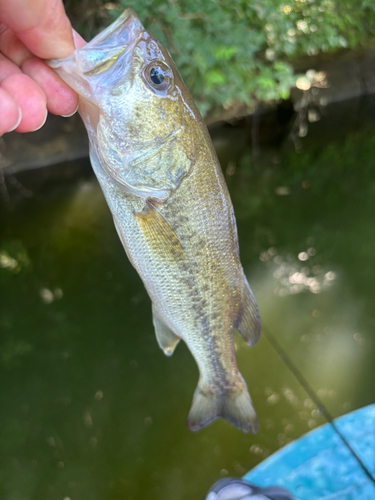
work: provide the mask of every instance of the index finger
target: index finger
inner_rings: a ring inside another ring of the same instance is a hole
[[[62,0],[0,0],[0,17],[1,21],[17,34],[19,38],[31,52],[42,59],[59,58],[65,58],[74,52],[74,48],[71,25],[69,20],[66,15]]]

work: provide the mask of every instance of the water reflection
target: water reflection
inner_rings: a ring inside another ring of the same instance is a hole
[[[184,421],[198,377],[196,366],[184,344],[168,359],[160,352],[153,332],[149,299],[137,274],[127,260],[113,227],[111,218],[95,179],[64,187],[54,186],[19,204],[13,212],[4,212],[0,249],[1,312],[0,317],[0,491],[3,498],[52,499],[155,499],[172,500],[200,498],[214,481],[227,475],[241,475],[280,447],[325,421],[315,406],[264,337],[250,350],[239,337],[235,338],[239,367],[249,386],[261,424],[257,436],[243,434],[220,420],[198,434],[189,433]],[[249,157],[235,158],[227,176],[237,215],[242,263],[259,303],[263,321],[278,339],[334,416],[373,402],[374,308],[375,249],[374,224],[374,136],[366,133],[342,143],[295,154],[279,151],[277,164],[267,154],[261,172],[254,175]],[[287,186],[289,195],[280,197],[275,191],[278,186]],[[353,162],[361,161],[361,175]],[[310,183],[307,188],[302,185],[307,178]]]
[[[312,247],[303,252],[298,253],[297,258],[290,253],[284,256],[278,254],[277,249],[271,247],[267,250],[262,252],[259,258],[261,261],[267,263],[268,268],[274,269],[272,273],[274,278],[278,281],[278,285],[274,290],[275,293],[281,296],[300,293],[307,291],[317,294],[331,287],[336,277],[335,272],[325,270],[319,265],[315,265],[312,261],[309,266],[300,264],[304,262],[316,255],[316,250]]]

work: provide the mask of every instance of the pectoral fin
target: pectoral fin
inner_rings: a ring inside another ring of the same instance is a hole
[[[184,258],[185,254],[184,250],[176,234],[170,226],[168,222],[153,205],[149,200],[146,200],[145,208],[140,212],[135,212],[134,214],[139,225],[145,237],[146,243],[151,246],[154,252],[170,260],[178,261]]]
[[[161,349],[164,351],[165,355],[170,356],[172,355],[180,339],[177,335],[172,332],[161,320],[158,315],[154,306],[152,307],[153,317],[153,322],[155,330],[157,340]]]
[[[244,281],[243,288],[241,313],[239,322],[236,328],[248,345],[251,346],[255,344],[259,338],[261,330],[261,326],[258,308],[254,297],[248,284],[245,274],[243,277]]]

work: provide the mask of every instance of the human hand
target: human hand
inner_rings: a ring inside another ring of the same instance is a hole
[[[69,116],[76,111],[78,104],[78,95],[44,63],[43,59],[64,58],[72,54],[76,47],[82,47],[85,43],[77,33],[73,32],[63,6],[62,0],[0,0],[0,136],[13,130],[20,132],[29,132],[40,129],[45,122],[48,112],[58,115]]]

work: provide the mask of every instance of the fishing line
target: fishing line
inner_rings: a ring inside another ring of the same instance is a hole
[[[342,441],[368,478],[375,486],[375,479],[367,467],[338,428],[333,417],[310,385],[284,349],[279,343],[270,331],[269,329],[263,326],[262,331],[264,335],[298,382],[316,405],[319,411],[325,418]]]

